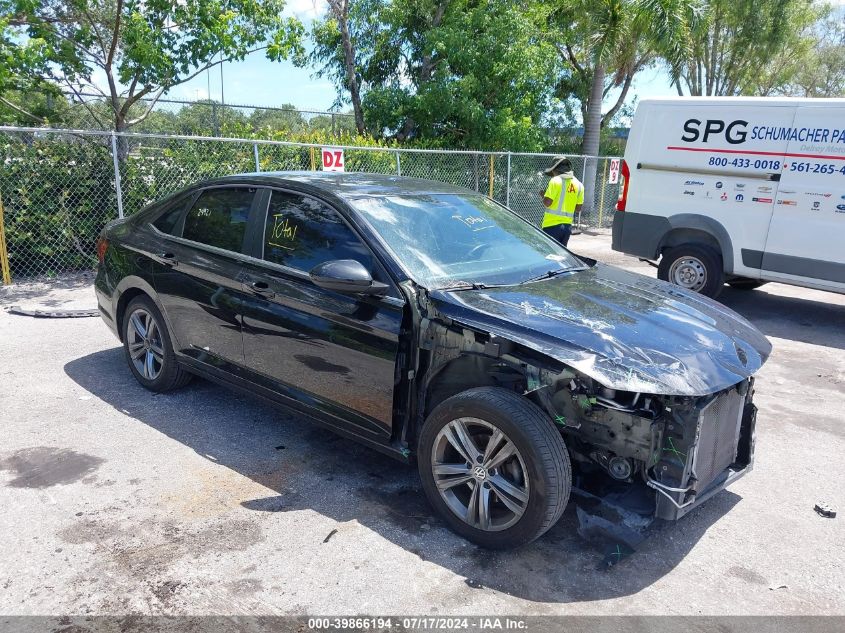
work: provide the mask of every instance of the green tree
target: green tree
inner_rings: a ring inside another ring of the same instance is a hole
[[[579,105],[584,127],[584,134],[581,150],[584,155],[597,156],[600,147],[602,127],[616,115],[624,103],[636,74],[661,58],[676,64],[683,57],[688,40],[689,26],[695,15],[695,2],[691,0],[560,0],[550,3],[540,3],[536,14],[547,39],[556,49],[563,68],[556,86],[556,96],[564,100],[573,98]],[[595,190],[595,165],[585,173],[585,186],[588,193]],[[608,109],[604,110],[604,102],[615,93],[615,98]],[[589,195],[584,206],[590,208],[593,199]]]
[[[798,59],[784,52],[784,57],[789,69],[794,69],[791,79],[782,90],[785,94],[809,97],[845,97],[845,8],[834,9],[829,6],[829,11],[811,30],[812,45],[806,55]]]
[[[11,102],[4,96],[9,90],[52,89],[65,88],[75,92],[94,91],[101,95],[108,108],[109,121],[100,121],[101,126],[123,131],[147,118],[160,97],[170,89],[225,61],[242,59],[251,52],[263,49],[271,59],[304,58],[301,43],[303,27],[295,18],[281,18],[284,0],[36,0],[0,0],[0,101],[25,113],[25,105]],[[95,73],[105,77],[104,90],[94,81]],[[133,106],[142,102],[145,106],[139,114],[132,116]],[[95,120],[102,119],[102,114],[92,107],[90,113]]]
[[[349,100],[349,49],[353,50],[356,81],[361,88],[361,105],[367,129],[378,136],[390,136],[402,141],[417,138],[435,139],[444,144],[493,149],[533,149],[541,147],[542,133],[538,124],[548,105],[550,69],[556,64],[552,48],[539,37],[530,16],[523,5],[509,0],[474,1],[470,0],[358,0],[349,4],[347,25],[350,47],[344,47],[342,33],[331,13],[312,30],[315,45],[311,61],[321,65],[320,73],[335,79],[341,91],[341,102]]]
[[[691,29],[689,53],[672,71],[672,79],[679,95],[708,96],[762,95],[779,92],[792,81],[799,68],[807,62],[815,41],[810,30],[825,9],[813,0],[706,0]]]
[[[249,122],[254,132],[259,132],[267,130],[278,131],[301,132],[307,129],[308,125],[300,112],[291,104],[283,104],[278,108],[267,109],[263,108],[255,108],[249,117]]]

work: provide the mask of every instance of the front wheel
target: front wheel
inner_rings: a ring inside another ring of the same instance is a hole
[[[724,273],[721,255],[711,247],[699,244],[690,243],[673,247],[664,252],[658,267],[658,278],[695,292],[714,298],[718,296],[724,287]]]
[[[429,501],[454,531],[481,546],[493,549],[509,549],[531,542],[552,527],[565,508],[571,490],[571,468],[568,454],[561,435],[548,418],[538,407],[523,397],[501,388],[481,387],[465,391],[446,400],[437,406],[427,419],[420,433],[418,449],[418,465],[423,487]]]

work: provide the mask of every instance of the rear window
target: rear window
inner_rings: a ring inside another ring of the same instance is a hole
[[[186,215],[184,229],[182,237],[200,243],[235,252],[241,252],[249,213],[255,193],[255,189],[245,188],[206,189],[197,199],[193,206]]]

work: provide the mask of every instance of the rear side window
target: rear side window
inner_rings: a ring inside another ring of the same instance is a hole
[[[160,231],[172,235],[178,235],[179,222],[187,204],[191,196],[184,196],[171,203],[157,219],[152,224]]]
[[[333,208],[315,198],[286,192],[273,191],[266,220],[264,239],[264,260],[308,272],[317,265],[326,261],[338,259],[355,259],[376,275],[371,253]]]
[[[249,213],[255,193],[255,189],[245,188],[206,189],[198,198],[186,215],[184,229],[182,237],[200,243],[235,252],[241,251]]]

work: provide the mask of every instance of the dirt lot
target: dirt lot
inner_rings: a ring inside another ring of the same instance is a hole
[[[198,380],[179,393],[155,396],[144,390],[131,378],[118,343],[98,318],[41,320],[0,312],[0,562],[0,614],[389,614],[845,614],[845,514],[845,296],[771,284],[752,292],[727,289],[720,300],[752,320],[772,341],[775,352],[759,374],[756,470],[679,522],[656,529],[639,552],[609,571],[596,570],[602,555],[577,536],[575,515],[570,507],[559,524],[537,543],[512,553],[487,553],[454,536],[433,516],[420,491],[415,471],[291,416]],[[0,289],[0,306],[95,307],[90,277],[57,283]],[[573,236],[572,250],[653,275],[651,268],[609,250],[609,236]],[[839,518],[823,519],[812,508],[821,499],[838,506]]]

